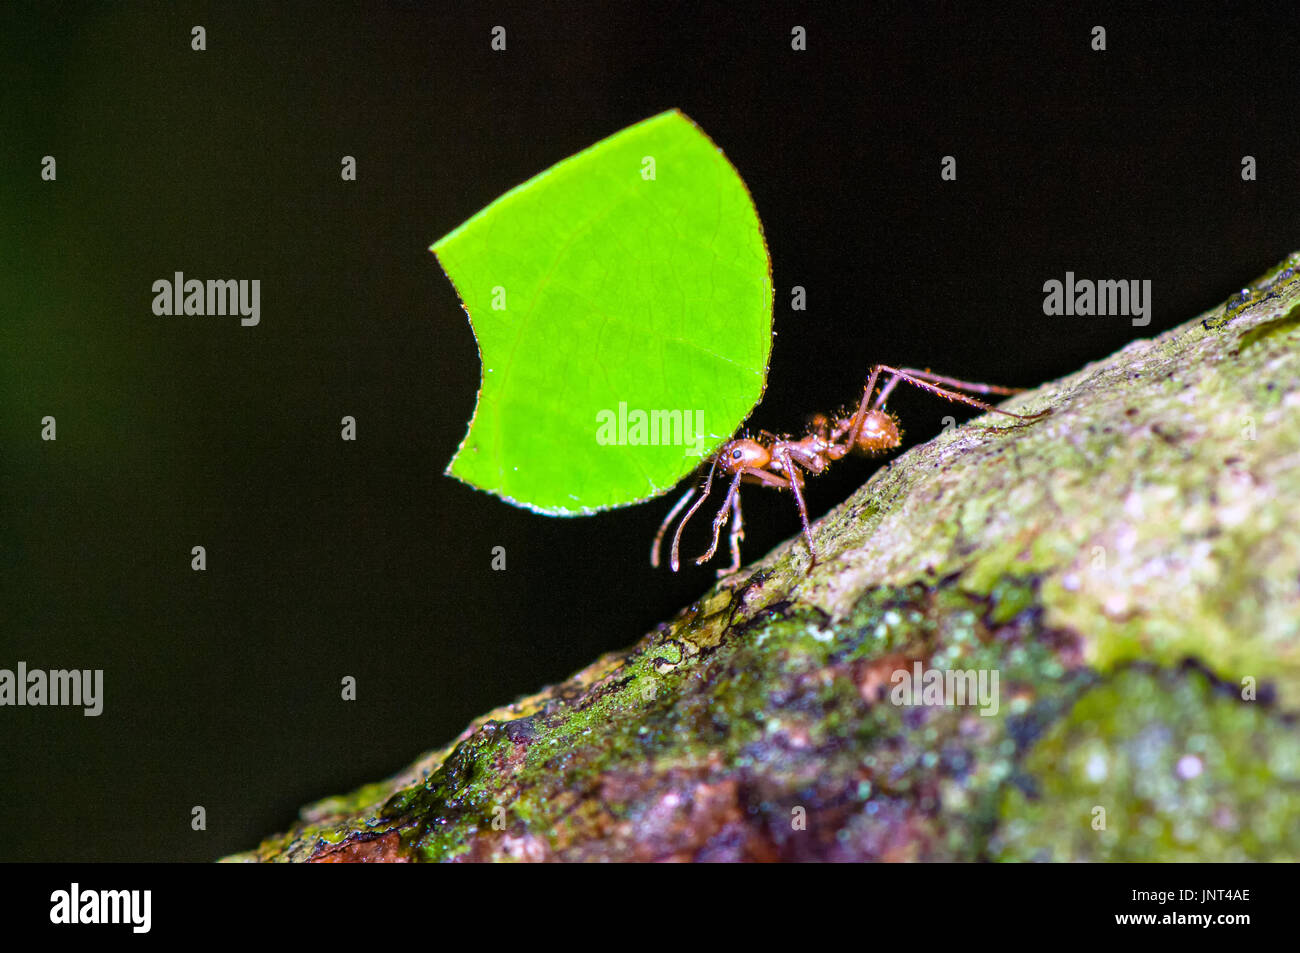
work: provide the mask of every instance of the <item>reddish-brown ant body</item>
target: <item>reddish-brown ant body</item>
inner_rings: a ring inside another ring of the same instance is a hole
[[[958,391],[986,394],[1011,395],[1022,389],[966,382],[914,369],[877,365],[872,369],[857,409],[853,414],[815,415],[801,438],[762,432],[759,439],[744,436],[727,441],[714,455],[702,488],[692,487],[672,508],[658,530],[652,547],[651,564],[658,568],[663,538],[670,524],[698,491],[698,498],[679,523],[671,545],[670,563],[673,571],[679,570],[679,549],[682,530],[710,494],[716,473],[731,478],[725,500],[714,518],[712,546],[695,563],[700,566],[716,555],[722,526],[730,509],[733,518],[730,533],[731,566],[717,573],[721,576],[736,572],[740,566],[740,543],[744,535],[739,493],[741,483],[752,483],[792,492],[799,511],[803,533],[810,555],[809,570],[817,562],[803,491],[804,476],[816,476],[850,453],[874,455],[899,447],[902,436],[897,418],[883,408],[886,400],[899,381],[905,381],[944,398],[1028,422],[1050,413],[1050,408],[1028,416],[1001,410]],[[876,384],[882,374],[890,375],[876,395]]]

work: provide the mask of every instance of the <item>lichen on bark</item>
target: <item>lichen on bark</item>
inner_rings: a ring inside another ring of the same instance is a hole
[[[231,860],[1296,860],[1300,855],[1300,532],[1300,253],[1215,310],[1008,402],[1010,409],[1052,409],[1050,417],[1009,427],[988,416],[947,432],[890,463],[815,527],[820,560],[811,572],[798,537],[726,580],[625,652],[608,655],[564,683],[489,713],[393,778],[306,807],[294,828]],[[998,709],[894,704],[896,672],[925,670],[997,672]]]

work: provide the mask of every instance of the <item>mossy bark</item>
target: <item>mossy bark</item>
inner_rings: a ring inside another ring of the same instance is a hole
[[[1219,309],[1010,401],[1008,408],[1053,413],[1022,426],[986,415],[892,461],[814,528],[821,559],[811,573],[798,537],[729,579],[626,651],[604,657],[565,683],[490,713],[394,778],[306,807],[295,828],[229,860],[1300,860],[1300,340],[1300,257],[1297,253]],[[996,704],[905,704],[901,674],[920,671],[997,673]]]

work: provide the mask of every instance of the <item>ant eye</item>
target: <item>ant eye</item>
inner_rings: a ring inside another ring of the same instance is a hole
[[[734,449],[731,456],[733,460],[738,460],[742,458],[743,454],[739,449]]]

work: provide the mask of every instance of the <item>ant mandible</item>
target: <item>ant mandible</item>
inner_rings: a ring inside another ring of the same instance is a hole
[[[966,382],[920,370],[880,365],[873,367],[857,409],[851,416],[815,414],[805,434],[799,438],[760,432],[761,439],[741,437],[730,440],[715,453],[702,488],[692,487],[672,508],[656,533],[651,554],[651,566],[658,568],[663,537],[671,523],[696,493],[700,494],[676,528],[669,561],[674,572],[679,570],[679,547],[683,529],[710,494],[716,473],[732,478],[726,496],[713,521],[712,545],[695,563],[700,566],[716,555],[722,526],[730,509],[732,520],[730,535],[731,566],[718,572],[719,578],[740,569],[740,545],[744,535],[739,490],[742,481],[791,492],[799,510],[803,534],[810,554],[809,571],[817,562],[803,491],[804,475],[815,476],[825,472],[829,465],[852,452],[872,456],[900,446],[902,435],[897,417],[883,409],[886,400],[899,381],[905,381],[944,398],[1024,421],[1032,421],[1050,413],[1050,408],[1027,416],[999,409],[958,391],[985,394],[1012,395],[1024,389]],[[873,399],[877,382],[883,373],[889,376]]]

